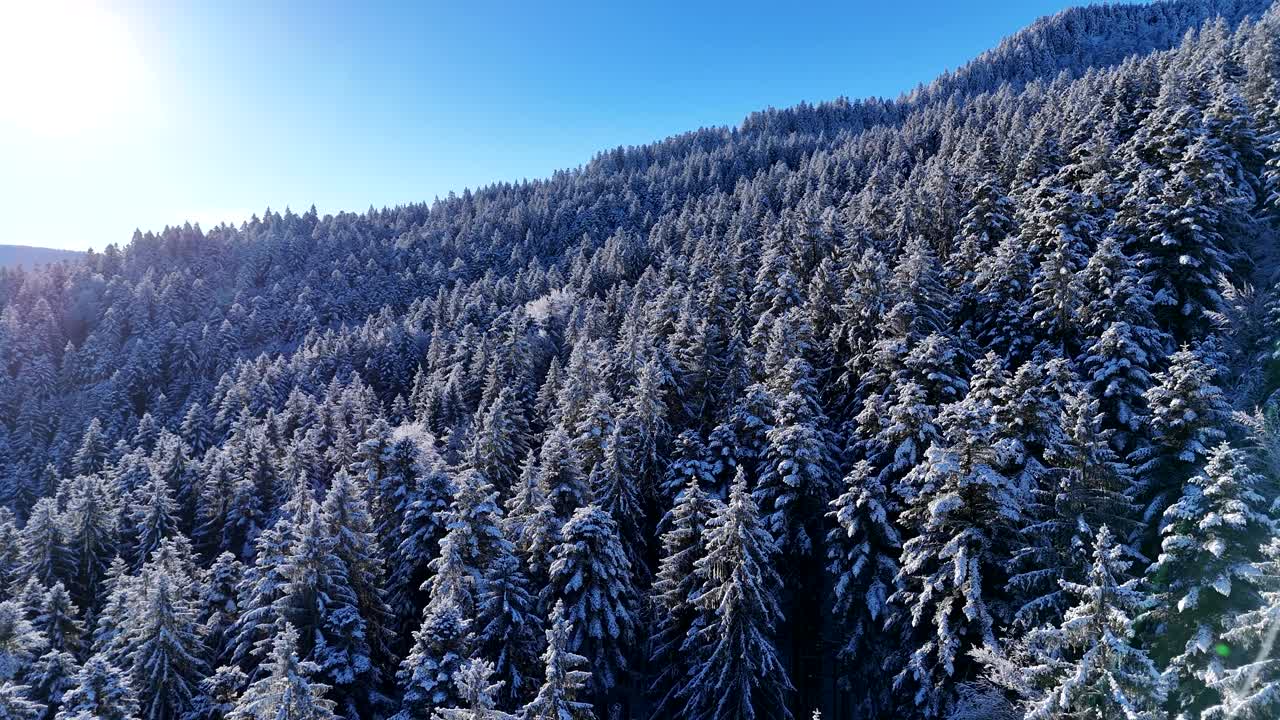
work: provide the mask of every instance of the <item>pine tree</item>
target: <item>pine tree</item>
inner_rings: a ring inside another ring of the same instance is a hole
[[[1280,712],[1280,664],[1275,660],[1273,648],[1276,638],[1280,636],[1280,540],[1273,539],[1263,550],[1265,559],[1256,566],[1268,589],[1262,593],[1262,603],[1255,609],[1240,613],[1229,620],[1228,627],[1214,648],[1216,653],[1223,656],[1226,666],[1221,675],[1210,680],[1210,688],[1222,697],[1218,703],[1206,709],[1201,716],[1205,720],[1261,720],[1274,717]]]
[[[586,694],[586,689],[591,679],[591,672],[577,669],[587,664],[587,659],[571,650],[571,635],[573,629],[566,619],[563,601],[557,601],[548,619],[547,648],[543,656],[545,670],[543,674],[544,680],[535,698],[525,706],[521,715],[523,720],[595,720],[591,704],[578,698]]]
[[[47,720],[53,717],[61,707],[66,694],[76,686],[81,667],[72,655],[62,651],[50,650],[34,662],[27,670],[22,680],[28,688],[27,693],[28,697],[44,706],[45,709],[39,717]]]
[[[266,661],[264,676],[248,687],[232,712],[227,715],[227,720],[336,720],[333,702],[325,698],[328,687],[311,679],[318,671],[314,663],[300,660],[297,653],[298,631],[287,623],[274,640],[272,651]]]
[[[139,487],[130,504],[133,508],[130,519],[130,524],[137,536],[132,549],[133,565],[135,569],[139,568],[166,537],[178,532],[178,509],[169,486],[161,476],[153,471],[147,481]]]
[[[209,654],[209,658],[215,667],[230,659],[231,632],[239,617],[240,611],[236,590],[243,578],[244,569],[233,554],[225,552],[216,558],[213,564],[208,570],[206,580],[201,587],[198,618]]]
[[[490,680],[495,671],[493,664],[481,659],[474,659],[464,664],[456,679],[457,688],[466,706],[462,708],[451,708],[436,710],[432,720],[516,720],[516,716],[497,709],[497,699],[502,685],[502,681],[494,682]]]
[[[381,668],[372,662],[368,622],[360,613],[356,594],[350,583],[347,567],[337,552],[337,540],[330,535],[320,512],[312,508],[299,514],[296,540],[278,572],[284,583],[272,606],[276,628],[282,621],[298,629],[298,655],[315,663],[319,676],[331,690],[331,697],[343,714],[351,715],[370,712],[384,702],[381,693]]]
[[[45,636],[27,616],[19,601],[8,600],[0,603],[0,681],[4,681],[18,679],[21,674],[37,656],[45,651],[48,642]]]
[[[966,657],[968,649],[996,644],[996,634],[1010,613],[996,591],[1007,581],[1007,559],[1012,553],[1026,500],[1020,487],[995,469],[1000,458],[994,443],[997,431],[991,406],[972,393],[965,400],[947,405],[939,417],[946,443],[930,447],[923,462],[904,479],[898,492],[908,501],[902,520],[916,535],[905,542],[889,624],[912,635],[907,663],[895,679],[895,689],[910,689],[917,712],[926,717],[940,717],[952,702],[955,682],[971,678],[973,669]]]
[[[1157,666],[1136,643],[1135,618],[1150,602],[1135,579],[1125,579],[1131,565],[1105,525],[1098,532],[1093,551],[1093,564],[1085,584],[1062,581],[1063,590],[1076,601],[1059,625],[1033,629],[1007,654],[993,647],[982,648],[974,654],[989,667],[991,681],[1020,695],[1025,700],[1026,718],[1037,720],[1108,720],[1121,717],[1136,720],[1159,720],[1166,717],[1162,709],[1166,688]]]
[[[848,680],[872,709],[885,700],[873,691],[879,681],[886,654],[881,643],[876,642],[887,614],[887,603],[900,569],[897,560],[902,543],[901,534],[895,523],[897,503],[875,474],[869,462],[863,460],[856,463],[844,479],[845,491],[830,503],[832,509],[828,514],[834,525],[827,537],[828,571],[833,579],[832,610],[839,636],[838,658],[844,663]]]
[[[1033,625],[1044,620],[1055,621],[1065,609],[1060,581],[1083,582],[1089,567],[1085,558],[1097,529],[1104,525],[1121,530],[1130,538],[1140,527],[1140,511],[1132,502],[1133,484],[1131,469],[1114,452],[1110,439],[1114,431],[1102,428],[1098,402],[1084,390],[1066,396],[1059,425],[1061,434],[1045,451],[1046,468],[1044,481],[1034,486],[1034,500],[1028,509],[1028,523],[1022,530],[1027,544],[1016,552],[1014,560],[1020,571],[1011,578],[1011,586],[1019,590],[1023,602],[1016,615],[1020,622]]]
[[[670,716],[679,709],[679,699],[675,697],[693,668],[691,660],[683,650],[685,640],[694,629],[699,614],[692,602],[700,589],[694,565],[705,553],[703,531],[711,515],[712,505],[701,488],[699,478],[695,475],[690,477],[665,520],[666,530],[661,537],[661,557],[650,594],[650,600],[653,606],[649,662],[653,677],[649,690],[654,700],[651,716],[656,719]]]
[[[149,720],[181,720],[192,710],[200,679],[209,671],[204,656],[203,640],[191,603],[172,587],[166,573],[161,570],[155,573],[147,590],[145,610],[140,615],[141,622],[136,634],[131,640],[134,647],[130,659],[133,670],[133,687],[138,691],[143,716]]]
[[[342,563],[346,580],[356,597],[356,608],[365,625],[364,632],[375,663],[381,664],[392,656],[390,645],[394,636],[393,613],[386,600],[384,586],[385,571],[381,548],[374,534],[374,523],[368,512],[367,506],[349,475],[340,472],[333,480],[321,507],[321,515],[327,534],[334,542],[333,552]]]
[[[195,700],[195,706],[190,716],[191,720],[225,720],[234,710],[242,690],[247,684],[247,679],[241,670],[234,666],[222,666],[209,676],[203,679],[200,684],[200,693]]]
[[[0,683],[0,720],[39,720],[44,716],[45,708],[39,703],[31,700],[28,696],[31,688],[6,681]]]
[[[139,714],[140,707],[135,693],[121,672],[96,654],[86,662],[77,676],[75,686],[64,695],[62,708],[56,716],[56,720],[78,720],[91,718],[95,720],[134,720]]]
[[[106,572],[110,557],[118,552],[116,514],[104,484],[95,479],[85,478],[74,481],[67,503],[67,511],[64,516],[65,536],[74,568],[73,574],[68,580],[74,602],[90,610],[96,606],[98,586]]]
[[[1266,499],[1261,492],[1265,480],[1250,469],[1246,454],[1223,443],[1213,449],[1203,470],[1184,486],[1182,497],[1163,513],[1161,552],[1148,572],[1158,605],[1143,619],[1153,631],[1153,654],[1179,681],[1171,697],[1177,712],[1194,715],[1219,699],[1209,684],[1223,676],[1224,660],[1215,648],[1234,614],[1255,610],[1261,602],[1257,584],[1261,541],[1276,531],[1274,521],[1266,515]]]
[[[587,658],[592,668],[593,689],[597,697],[603,699],[618,686],[627,667],[627,655],[634,637],[636,593],[633,583],[631,564],[624,551],[616,522],[596,504],[578,509],[564,526],[560,543],[556,546],[549,572],[548,598],[565,604],[565,618],[572,628],[569,649]]]
[[[732,487],[728,504],[717,509],[706,530],[706,554],[694,563],[702,588],[694,600],[699,613],[695,634],[689,638],[696,666],[681,693],[686,703],[684,716],[699,720],[717,718],[744,720],[757,717],[792,718],[786,699],[792,687],[771,636],[782,619],[776,596],[781,581],[772,565],[778,548],[761,517],[748,489],[745,475],[740,468]]]
[[[73,603],[69,593],[60,581],[45,593],[38,615],[34,618],[34,625],[46,638],[50,648],[67,652],[77,656],[82,648],[83,626],[79,619],[79,611]]]
[[[425,610],[421,628],[414,633],[414,644],[409,654],[400,665],[397,680],[402,693],[401,708],[392,720],[429,720],[437,709],[457,706],[462,701],[454,681],[459,669],[470,654],[473,644],[472,626],[453,597],[434,597]],[[456,572],[449,568],[443,568],[440,572]]]
[[[36,502],[21,533],[22,551],[21,576],[28,579],[35,579],[46,586],[50,586],[69,577],[72,573],[73,559],[65,540],[65,533],[55,500],[51,498],[42,498]]]
[[[477,645],[483,657],[494,658],[494,669],[503,685],[498,691],[499,699],[510,705],[527,696],[535,681],[540,644],[541,620],[537,615],[537,600],[530,591],[530,584],[522,562],[504,533],[500,541],[494,544],[493,555],[484,571],[484,580],[478,592],[476,631]]]
[[[1144,396],[1149,407],[1151,446],[1138,448],[1131,455],[1140,485],[1140,496],[1145,505],[1148,519],[1158,518],[1175,498],[1175,494],[1182,483],[1210,453],[1210,448],[1225,437],[1223,427],[1228,416],[1228,407],[1221,391],[1213,382],[1216,374],[1211,365],[1196,351],[1185,347],[1172,355],[1167,370],[1155,375],[1155,383]]]
[[[468,451],[467,464],[492,480],[497,487],[503,490],[510,489],[518,478],[520,461],[528,451],[529,441],[529,430],[524,409],[514,388],[504,386],[480,416],[479,424]]]

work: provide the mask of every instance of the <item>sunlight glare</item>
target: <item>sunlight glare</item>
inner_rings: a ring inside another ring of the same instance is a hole
[[[145,69],[140,53],[124,22],[92,0],[0,0],[0,124],[35,134],[63,137],[101,128],[119,120],[138,100]]]

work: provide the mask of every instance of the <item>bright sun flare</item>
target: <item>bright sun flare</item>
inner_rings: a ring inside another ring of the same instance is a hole
[[[119,118],[138,98],[144,67],[141,56],[124,22],[92,0],[0,0],[0,123],[34,133],[60,136],[71,135],[102,127]]]

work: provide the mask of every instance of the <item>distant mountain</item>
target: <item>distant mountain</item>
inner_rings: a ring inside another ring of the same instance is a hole
[[[0,267],[11,267],[22,266],[28,268],[64,260],[74,260],[83,256],[84,252],[19,245],[0,245]]]

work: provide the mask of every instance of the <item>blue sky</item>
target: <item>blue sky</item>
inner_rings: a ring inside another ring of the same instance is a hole
[[[65,0],[53,10],[0,8],[1,42],[27,48],[0,68],[10,110],[0,110],[0,242],[76,248],[127,242],[134,227],[156,229],[185,220],[239,220],[266,207],[304,209],[314,202],[322,213],[420,201],[497,180],[534,178],[583,163],[600,149],[647,142],[701,126],[735,124],[754,109],[845,97],[893,96],[964,62],[1036,18],[1076,3],[1042,0],[979,2],[694,3],[528,2],[375,3],[210,1]]]

